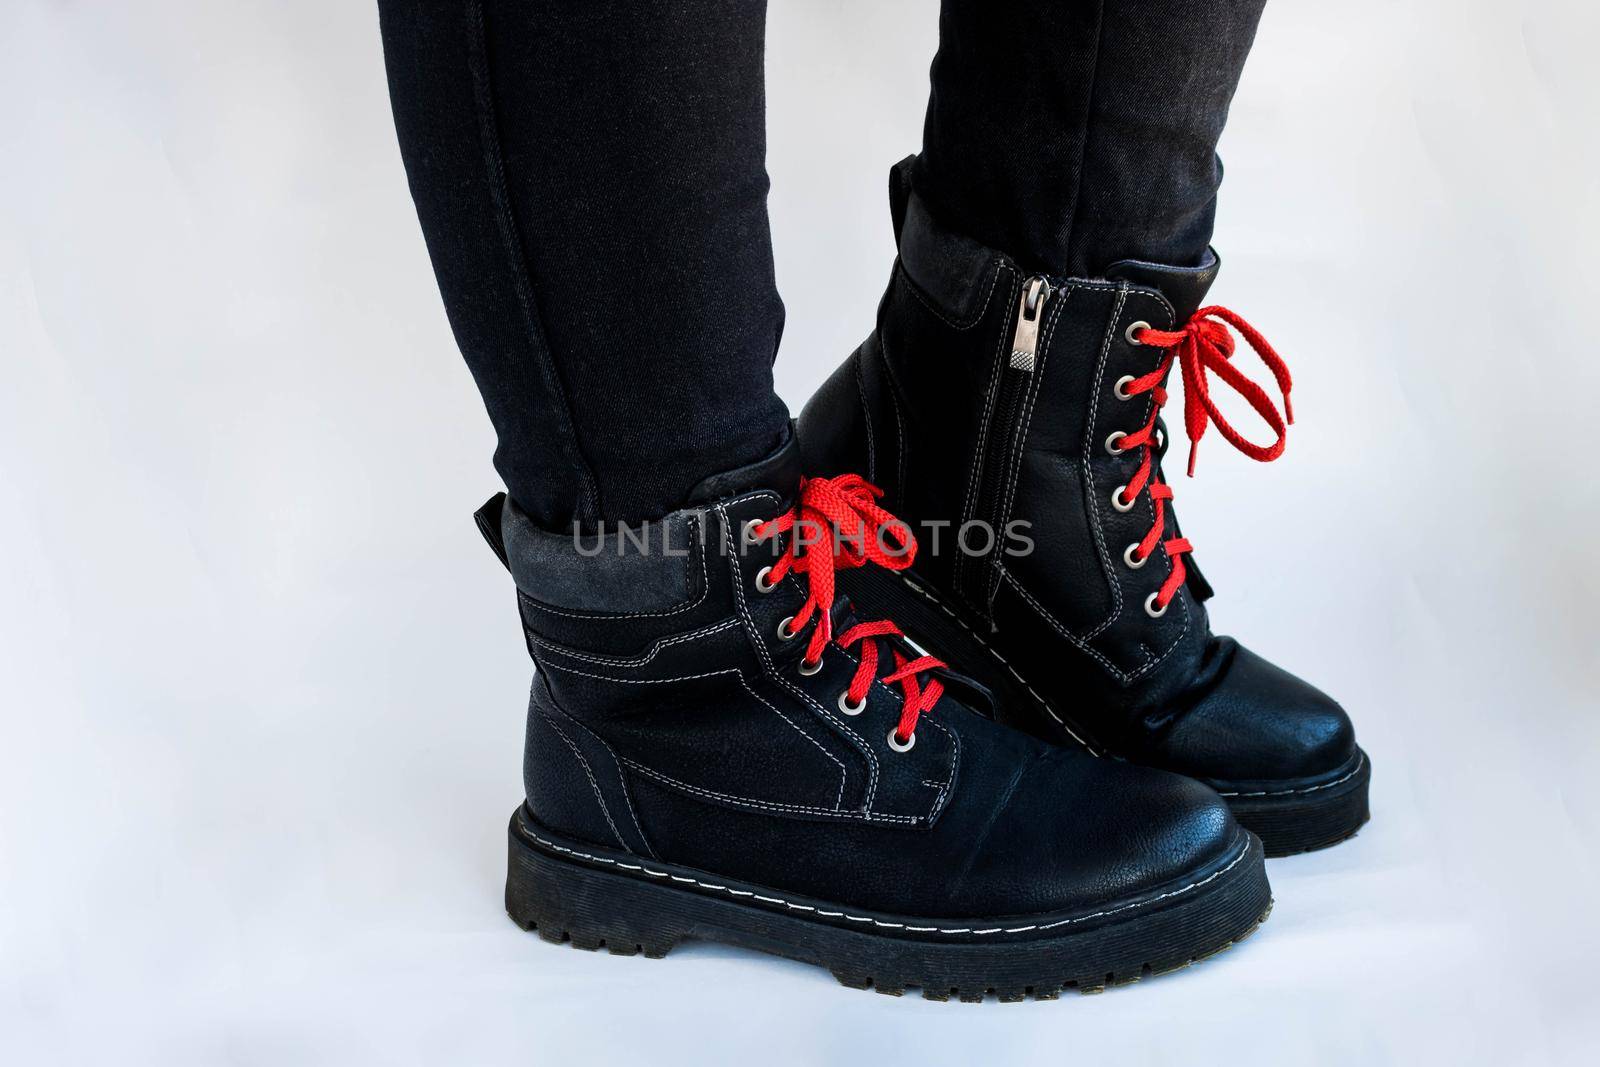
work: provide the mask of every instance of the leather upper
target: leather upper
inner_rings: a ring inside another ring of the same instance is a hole
[[[789,505],[781,490],[747,487],[653,524],[655,537],[682,534],[684,553],[620,564],[614,539],[604,552],[559,560],[512,503],[484,512],[513,569],[526,637],[538,669],[531,698],[525,772],[528,806],[536,819],[568,837],[824,899],[900,914],[949,916],[1012,915],[1090,908],[1168,885],[1238,849],[1242,833],[1215,792],[1183,777],[1063,750],[996,723],[963,705],[950,691],[918,721],[911,750],[898,753],[888,743],[902,707],[900,690],[876,681],[859,716],[846,715],[838,703],[857,665],[855,654],[830,643],[817,674],[800,672],[803,640],[779,637],[779,624],[805,600],[804,574],[791,574],[769,592],[760,591],[756,576],[779,557],[778,538],[747,544],[740,535],[751,521],[770,519]],[[620,597],[614,573],[626,568],[636,589]],[[595,578],[585,600],[577,574]]]
[[[1172,561],[1160,550],[1135,568],[1123,554],[1152,528],[1155,507],[1147,490],[1122,510],[1114,497],[1140,466],[1136,452],[1110,452],[1107,438],[1139,429],[1151,417],[1150,394],[1120,398],[1118,380],[1149,374],[1163,354],[1130,338],[1130,328],[1141,322],[1162,331],[1180,326],[1201,303],[1218,267],[1214,254],[1196,268],[1129,262],[1112,265],[1104,279],[1051,278],[1031,373],[1019,374],[1008,356],[1027,275],[1009,258],[943,229],[908,188],[902,163],[891,184],[901,254],[880,307],[876,333],[827,382],[801,416],[800,433],[812,471],[859,465],[888,493],[885,504],[920,532],[932,524],[1025,522],[1034,550],[1025,554],[924,553],[916,562],[917,579],[967,616],[1009,668],[1100,749],[1218,783],[1291,781],[1334,772],[1356,754],[1353,731],[1342,709],[1315,688],[1211,632],[1204,601],[1212,592],[1190,557],[1188,578],[1159,619],[1144,606],[1171,573]],[[1010,708],[1022,724],[1049,734],[1042,711]],[[1181,536],[1169,503],[1164,538]]]

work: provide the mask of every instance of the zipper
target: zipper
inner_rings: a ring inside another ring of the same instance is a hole
[[[993,599],[998,586],[1000,560],[1004,545],[1004,510],[1009,507],[1010,487],[1005,484],[1005,472],[1020,430],[1019,417],[1033,383],[1037,361],[1040,330],[1052,289],[1046,277],[1036,275],[1025,280],[1018,302],[1009,359],[1001,371],[986,437],[987,446],[982,463],[978,495],[971,519],[987,523],[993,537],[988,558],[980,560],[961,554],[958,583],[965,600],[991,621]]]
[[[1010,369],[1032,374],[1035,366],[1040,324],[1043,317],[1044,306],[1051,293],[1049,283],[1043,276],[1035,276],[1027,280],[1020,298],[1009,365]]]

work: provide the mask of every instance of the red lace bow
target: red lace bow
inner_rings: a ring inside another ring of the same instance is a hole
[[[1157,385],[1165,376],[1175,356],[1179,363],[1185,393],[1185,428],[1191,443],[1187,473],[1193,477],[1198,444],[1211,423],[1238,450],[1263,463],[1277,459],[1284,451],[1287,425],[1294,423],[1290,395],[1292,380],[1286,364],[1262,335],[1238,314],[1222,306],[1207,306],[1196,311],[1182,328],[1176,331],[1140,330],[1133,337],[1139,343],[1168,350],[1157,370],[1129,385],[1128,394],[1144,391],[1139,384]],[[1272,444],[1263,446],[1247,440],[1227,421],[1211,398],[1208,372],[1213,372],[1245,399],[1278,436]],[[1251,380],[1231,361],[1236,345],[1228,326],[1236,329],[1272,373],[1284,405],[1281,413],[1263,388]],[[1164,395],[1157,400],[1158,408],[1165,399]]]

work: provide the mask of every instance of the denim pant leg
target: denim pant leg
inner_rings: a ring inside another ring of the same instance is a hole
[[[1178,266],[1199,265],[1210,241],[1221,170],[1216,148],[1265,0],[1048,0],[1014,4],[980,0],[944,0],[922,150],[912,184],[944,224],[1020,260],[1028,267],[1071,276],[1096,276],[1118,259],[1140,259]]]
[[[379,0],[381,26],[394,115],[410,186],[455,336],[483,396],[498,436],[496,465],[514,500],[548,528],[659,516],[678,507],[701,478],[763,458],[787,433],[788,413],[772,389],[772,369],[784,316],[775,285],[766,206],[763,64],[764,4],[747,0],[426,0]]]

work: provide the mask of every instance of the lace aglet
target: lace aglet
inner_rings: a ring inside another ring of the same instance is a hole
[[[1192,478],[1194,476],[1196,467],[1198,442],[1191,442],[1187,467],[1187,476]]]

